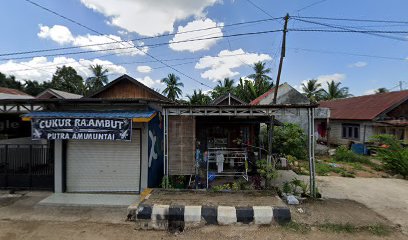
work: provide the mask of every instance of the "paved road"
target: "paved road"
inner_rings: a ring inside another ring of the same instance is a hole
[[[348,178],[327,176],[329,177],[318,177],[318,189],[322,192],[323,197],[354,200],[363,204],[385,217],[394,223],[401,225],[404,232],[408,233],[408,181],[397,179],[371,178]]]

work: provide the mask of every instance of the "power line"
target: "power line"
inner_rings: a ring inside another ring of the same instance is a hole
[[[155,60],[151,60],[149,61],[142,61],[122,62],[116,63],[104,64],[104,66],[117,65],[121,65],[140,64],[146,64],[148,63],[159,62]],[[197,57],[178,58],[166,59],[161,59],[161,60],[166,62],[173,61],[179,61],[188,60],[199,59],[207,56],[205,55]],[[56,64],[51,64],[41,67],[41,69],[52,69],[57,66],[61,66],[66,65],[73,63],[77,63],[77,61],[73,61],[73,62],[60,63]],[[240,53],[238,54],[231,54],[219,56],[216,57],[218,58],[223,58],[239,56],[245,55],[248,53]],[[14,70],[9,70],[9,72],[16,72],[32,70],[30,69],[16,69]],[[33,68],[32,66],[27,65],[28,67]],[[157,69],[158,67],[154,68],[152,69]]]
[[[259,10],[268,16],[272,18],[274,18],[274,17],[262,8],[256,4],[252,1],[250,0],[246,0],[246,1]],[[282,19],[281,17],[280,19]]]
[[[393,20],[375,19],[367,19],[349,18],[338,18],[328,17],[310,16],[297,16],[297,18],[306,19],[328,20],[333,21],[342,21],[361,22],[365,22],[384,23],[393,23],[404,24],[408,24],[408,21]]]
[[[38,4],[30,0],[25,0],[25,1],[43,9],[56,15],[60,17],[76,24],[91,31],[100,35],[104,36],[106,35],[102,33],[86,26],[76,21],[62,15],[52,10]],[[136,47],[138,49],[143,52],[148,56],[156,60],[174,71],[198,83],[203,86],[205,86],[209,88],[213,88],[211,86],[193,78],[190,76],[186,74],[171,66],[157,58],[143,50]],[[109,37],[109,36],[105,36],[110,39],[115,41],[117,40]]]
[[[192,30],[173,33],[164,34],[156,36],[150,37],[146,37],[138,38],[127,40],[117,40],[113,42],[109,42],[90,44],[76,46],[64,47],[44,49],[25,51],[6,53],[1,53],[0,56],[16,55],[25,54],[45,52],[65,50],[81,48],[99,46],[108,45],[118,43],[125,43],[142,41],[143,40],[159,38],[167,36],[173,36],[177,34],[184,34],[194,32],[209,30],[219,28],[221,28],[220,26],[214,26],[216,27],[211,27],[203,28]],[[274,20],[280,19],[281,17],[280,18],[276,17],[276,18],[263,19],[243,22],[236,23],[223,25],[222,28],[223,28],[226,27],[242,25],[259,23]],[[142,48],[146,45],[141,45]],[[107,37],[109,36],[103,35]]]
[[[391,33],[402,34],[408,34],[408,30],[401,31],[383,30],[356,30],[350,29],[338,30],[324,29],[298,28],[291,28],[287,30],[290,31],[294,32],[293,31],[312,32],[333,32],[356,33],[386,33],[393,34]]]
[[[396,38],[396,37],[378,34],[379,33],[404,33],[408,32],[408,31],[384,31],[366,30],[368,31],[360,30],[355,30],[345,27],[331,25],[329,24],[312,21],[301,19],[300,19],[297,17],[291,17],[294,19],[298,21],[315,24],[316,25],[324,26],[326,27],[338,29],[343,30],[338,32],[352,32],[366,34],[372,35],[374,36],[387,38],[396,40],[405,41],[406,41],[406,39]],[[316,30],[314,31],[319,31],[324,32],[324,30]],[[305,31],[313,31],[311,30],[302,30]],[[328,32],[331,30],[325,30]],[[331,32],[336,32],[334,31],[333,31]]]
[[[353,53],[347,52],[333,51],[325,50],[313,49],[299,48],[293,47],[289,47],[287,48],[293,50],[297,51],[301,51],[312,52],[327,54],[336,54],[353,56],[364,57],[374,58],[392,60],[407,61],[407,59],[405,58],[385,56],[373,55],[365,54]]]
[[[148,45],[139,46],[135,46],[119,48],[101,49],[95,50],[91,50],[72,52],[59,53],[55,54],[35,55],[19,57],[7,58],[0,58],[0,60],[5,61],[14,60],[29,59],[35,57],[51,57],[56,56],[73,55],[89,53],[102,52],[130,49],[134,48],[143,47],[156,47],[173,44],[191,42],[199,41],[203,41],[213,39],[225,38],[234,37],[254,35],[264,34],[276,32],[280,32],[283,30],[267,30],[265,31],[251,32],[234,34],[221,36],[217,36],[202,38],[190,39],[171,42],[165,42]],[[143,52],[147,55],[149,54],[145,52]]]
[[[296,11],[298,12],[302,11],[306,9],[322,3],[328,1],[326,0],[320,0],[318,1],[317,1],[313,3],[299,9]]]

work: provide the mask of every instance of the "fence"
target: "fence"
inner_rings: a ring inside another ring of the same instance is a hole
[[[0,188],[13,188],[36,189],[53,189],[54,182],[54,169],[53,148],[48,144],[0,144]]]

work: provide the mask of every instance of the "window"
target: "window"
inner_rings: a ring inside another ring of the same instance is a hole
[[[359,140],[360,138],[360,125],[358,124],[342,124],[342,138],[347,139]]]

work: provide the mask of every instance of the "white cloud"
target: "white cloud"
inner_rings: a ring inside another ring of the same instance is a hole
[[[354,63],[349,65],[349,67],[360,68],[366,67],[368,64],[367,62],[359,61],[360,62],[356,62]]]
[[[332,81],[336,82],[340,82],[346,79],[346,75],[341,73],[333,73],[335,74],[322,75],[312,78],[308,78],[307,80],[303,80],[300,85],[295,85],[295,90],[296,88],[299,92],[303,92],[303,84],[307,85],[308,80],[312,79],[316,79],[318,84],[321,84],[321,86],[323,89],[327,89],[327,83]]]
[[[171,41],[170,39],[170,48],[176,51],[187,51],[194,52],[202,50],[209,50],[215,43],[222,38],[209,39],[207,40],[193,41],[195,42],[190,41],[178,43],[172,43],[176,42],[194,39],[206,38],[213,37],[223,37],[222,29],[223,23],[217,23],[212,20],[208,18],[204,20],[195,20],[189,23],[185,26],[179,26],[177,33]],[[208,29],[201,31],[195,31],[194,30],[199,29]],[[190,31],[194,31],[194,32],[188,32]],[[189,33],[182,33],[187,32]]]
[[[341,73],[333,73],[335,74],[323,75],[318,76],[314,79],[317,79],[317,83],[320,83],[323,87],[327,85],[326,83],[329,82],[333,81],[335,82],[339,82],[343,81],[346,77],[346,75]]]
[[[9,61],[0,65],[0,72],[4,73],[8,75],[14,75],[16,79],[21,81],[26,80],[32,80],[40,82],[47,81],[51,80],[53,75],[58,67],[62,67],[64,65],[73,67],[77,72],[80,75],[85,79],[93,74],[92,73],[88,66],[98,64],[104,66],[109,72],[108,74],[126,74],[126,69],[122,66],[113,64],[112,62],[98,59],[89,60],[81,59],[79,61],[72,58],[61,57],[57,57],[50,61],[45,57],[36,57],[26,62],[21,62]]]
[[[261,61],[268,61],[272,59],[270,55],[264,54],[250,53],[244,52],[241,48],[233,51],[225,50],[220,51],[217,56],[207,56],[200,58],[199,62],[195,66],[196,69],[207,69],[201,75],[201,77],[209,79],[213,81],[221,80],[227,77],[233,77],[240,74],[235,69],[240,67],[245,64],[252,65],[256,62]]]
[[[52,27],[44,26],[40,25],[40,32],[37,34],[40,38],[53,40],[54,41],[61,45],[69,44],[73,46],[84,46],[80,48],[87,50],[96,51],[107,50],[106,52],[114,53],[120,55],[144,55],[148,51],[148,47],[143,47],[144,43],[142,42],[138,42],[137,45],[142,51],[138,50],[135,45],[132,41],[120,42],[124,40],[119,36],[113,35],[106,35],[102,36],[98,35],[89,35],[91,34],[74,36],[68,28],[64,26],[60,25],[55,25]],[[103,44],[108,43],[110,44]],[[104,45],[97,45],[102,44]],[[93,46],[86,46],[91,45]],[[108,50],[113,49],[115,50]]]
[[[201,17],[205,16],[204,9],[213,5],[220,0],[165,0],[110,0],[81,0],[81,3],[87,7],[101,13],[107,17],[109,17],[109,23],[124,29],[130,32],[135,32],[141,35],[148,36],[153,36],[169,32],[173,32],[175,22],[186,19],[189,17]]]
[[[149,66],[137,66],[137,68],[136,68],[138,72],[143,73],[148,73],[152,71],[152,68]]]
[[[67,27],[60,25],[55,25],[51,28],[47,26],[39,25],[40,29],[40,31],[37,35],[41,38],[46,39],[50,39],[56,42],[61,45],[70,43],[75,40],[71,32]]]
[[[159,80],[154,80],[150,77],[148,76],[143,77],[145,78],[137,78],[135,79],[147,86],[151,88],[156,88],[160,86],[165,85]]]
[[[366,90],[363,94],[364,95],[370,95],[375,94],[377,89],[368,89],[370,90]]]

